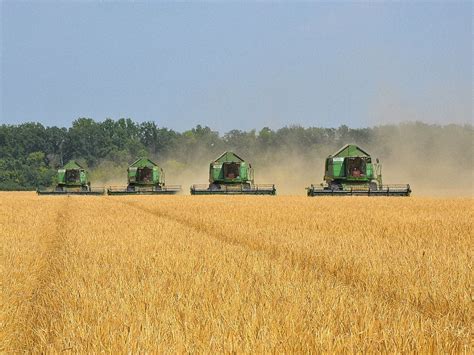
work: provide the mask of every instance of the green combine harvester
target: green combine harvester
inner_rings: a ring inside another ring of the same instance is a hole
[[[370,155],[361,148],[356,145],[348,144],[327,158],[325,164],[325,171],[324,180],[326,181],[319,186],[312,185],[307,188],[307,196],[342,196],[346,195],[375,196],[409,196],[411,192],[410,184],[400,185],[383,185],[382,180],[382,167],[377,158],[374,164]]]
[[[58,170],[57,177],[57,186],[52,190],[37,190],[38,195],[69,195],[73,194],[80,195],[104,195],[104,188],[96,188],[92,189],[90,183],[87,171],[75,161],[71,161]]]
[[[225,152],[215,160],[210,163],[209,174],[209,185],[192,185],[190,191],[192,195],[214,195],[218,194],[225,195],[241,195],[245,194],[252,195],[276,195],[276,187],[272,184],[254,184],[253,170],[250,164],[246,162],[233,152]]]
[[[148,158],[139,158],[128,167],[127,174],[128,185],[125,187],[109,187],[106,192],[110,195],[152,195],[175,194],[181,192],[181,186],[175,185],[173,186],[165,185],[165,176],[162,168]]]

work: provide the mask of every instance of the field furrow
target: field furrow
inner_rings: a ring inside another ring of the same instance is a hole
[[[49,204],[40,204],[40,200],[20,199],[6,204],[0,203],[2,223],[2,242],[4,253],[1,261],[5,263],[2,275],[3,299],[5,303],[2,314],[2,326],[4,333],[4,344],[1,348],[5,351],[24,351],[34,348],[36,344],[45,341],[55,335],[50,332],[49,326],[53,321],[58,312],[58,307],[50,308],[51,300],[55,299],[65,261],[65,236],[63,226],[67,220],[68,210],[68,199],[64,199],[59,203]],[[8,329],[15,329],[12,335]]]

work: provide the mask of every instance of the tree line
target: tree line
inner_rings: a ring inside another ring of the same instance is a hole
[[[236,129],[220,134],[208,127],[199,125],[187,131],[180,132],[158,126],[154,121],[138,123],[129,118],[107,119],[99,122],[89,118],[78,118],[69,128],[59,127],[47,127],[35,122],[13,125],[0,124],[0,190],[28,190],[55,184],[56,168],[74,158],[98,176],[106,176],[108,170],[126,167],[137,157],[146,156],[156,160],[159,164],[176,174],[192,167],[205,164],[226,150],[232,150],[263,169],[273,166],[289,164],[296,159],[313,164],[318,163],[329,154],[346,143],[355,143],[376,151],[379,157],[396,159],[398,155],[418,157],[425,162],[436,164],[439,159],[466,159],[472,172],[472,157],[473,125],[436,125],[417,122],[361,128],[350,128],[344,125],[337,128],[289,126],[274,130],[267,127],[260,130],[245,131]]]

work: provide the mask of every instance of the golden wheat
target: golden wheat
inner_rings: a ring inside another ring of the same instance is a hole
[[[233,197],[186,197],[39,197],[29,193],[1,193],[0,210],[2,292],[0,351],[79,352],[198,351],[278,352],[339,351],[362,352],[372,351],[397,352],[415,351],[472,352],[472,299],[473,199],[385,198]]]

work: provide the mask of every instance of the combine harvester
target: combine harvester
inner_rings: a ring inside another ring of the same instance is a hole
[[[307,188],[307,196],[342,196],[346,195],[367,196],[409,196],[411,192],[410,185],[383,185],[382,180],[381,165],[377,158],[374,164],[370,155],[360,147],[348,144],[326,159],[324,182],[319,186],[312,185]]]
[[[62,168],[58,169],[57,178],[57,186],[52,190],[37,190],[38,195],[73,195],[71,194],[80,195],[104,195],[104,188],[91,188],[88,173],[81,165],[74,161],[70,161]]]
[[[242,195],[246,194],[251,195],[276,195],[276,187],[272,184],[254,184],[253,171],[251,165],[232,152],[225,152],[214,161],[210,163],[209,176],[209,185],[191,185],[191,195]]]
[[[176,194],[181,191],[181,186],[177,185],[171,186],[169,185],[165,185],[165,176],[162,168],[161,168],[155,163],[149,159],[145,158],[138,159],[129,166],[127,170],[127,177],[128,183],[127,187],[109,187],[106,192],[110,195],[149,195]]]

